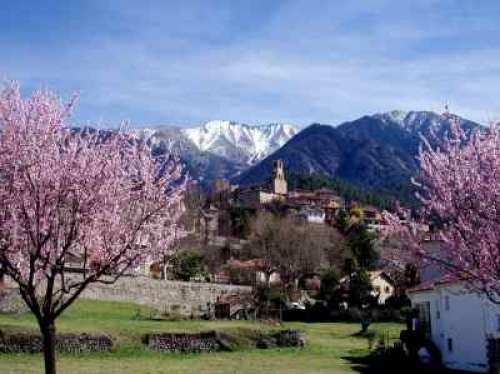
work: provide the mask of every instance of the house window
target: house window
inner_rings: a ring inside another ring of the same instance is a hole
[[[497,332],[500,332],[500,314],[497,314],[497,328],[496,326]]]
[[[487,357],[489,357],[490,362],[498,362],[500,359],[500,339],[488,339],[487,342]]]
[[[453,342],[452,338],[448,338],[447,340],[447,344],[448,352],[452,353],[453,351]]]
[[[450,301],[449,296],[445,296],[445,310],[448,311],[450,310]]]

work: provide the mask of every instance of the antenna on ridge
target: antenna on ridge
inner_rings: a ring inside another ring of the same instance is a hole
[[[444,106],[445,112],[445,114],[449,114],[449,104],[446,102]]]

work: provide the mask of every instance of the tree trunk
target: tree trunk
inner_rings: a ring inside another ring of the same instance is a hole
[[[43,347],[45,366],[45,374],[56,374],[56,354],[55,350],[56,346],[56,336],[55,325],[54,320],[50,322],[45,322],[43,326],[41,326],[41,330],[43,338]]]
[[[272,273],[266,273],[266,284],[267,288],[266,293],[266,314],[265,318],[268,319],[270,319],[270,310],[271,286],[271,277]]]

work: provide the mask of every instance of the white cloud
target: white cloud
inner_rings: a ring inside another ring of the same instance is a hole
[[[0,39],[0,47],[5,57],[0,62],[0,74],[17,79],[30,87],[44,83],[66,95],[74,90],[82,92],[78,119],[100,120],[106,123],[116,123],[121,119],[128,119],[135,123],[162,123],[191,124],[214,118],[224,118],[250,122],[283,121],[305,125],[312,122],[339,123],[365,114],[395,109],[412,110],[434,110],[438,103],[449,102],[453,110],[466,117],[483,122],[500,112],[500,107],[496,99],[500,85],[498,62],[500,54],[497,44],[499,27],[491,9],[445,1],[419,1],[403,7],[399,2],[367,1],[363,7],[350,1],[318,3],[308,1],[272,5],[271,9],[246,4],[243,9],[226,7],[207,8],[206,4],[183,6],[138,7],[134,1],[128,7],[116,8],[113,3],[94,2],[92,11],[105,20],[93,30],[91,20],[84,24],[81,38],[65,43],[31,46],[12,40]]]

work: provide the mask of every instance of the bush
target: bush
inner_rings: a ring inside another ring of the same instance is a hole
[[[320,293],[319,297],[324,300],[331,302],[338,298],[339,284],[339,278],[336,272],[332,267],[321,274],[321,278]]]
[[[394,295],[388,298],[385,303],[386,307],[393,309],[400,309],[411,306],[411,302],[407,295],[405,294],[401,294],[403,295]]]
[[[203,263],[203,257],[196,253],[188,251],[184,251],[176,254],[172,261],[173,266],[172,271],[175,279],[185,281],[189,281],[192,277],[199,276],[204,277],[205,273]]]
[[[252,285],[255,281],[255,275],[252,271],[244,270],[231,266],[227,266],[224,268],[228,276],[231,284],[244,285]]]
[[[369,270],[375,268],[379,259],[379,255],[375,248],[375,241],[376,237],[373,233],[369,232],[364,225],[357,225],[349,232],[348,243],[349,247],[356,261],[356,265],[361,268]]]
[[[349,216],[345,209],[339,209],[339,210],[335,218],[335,223],[338,228],[343,232],[346,230],[349,224]]]
[[[374,298],[371,293],[373,289],[369,273],[364,270],[360,270],[350,276],[349,285],[349,305],[360,307],[359,306],[374,304],[375,302]]]

